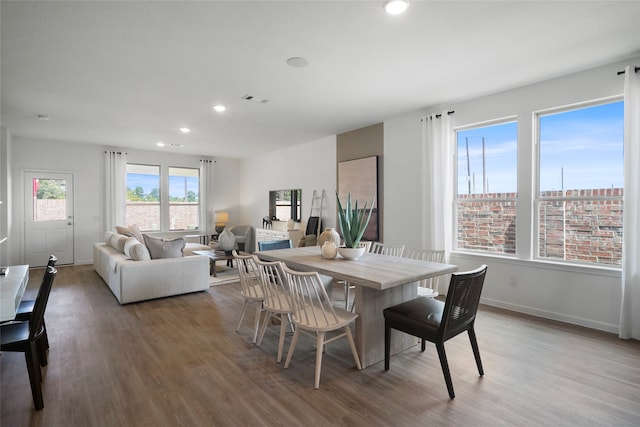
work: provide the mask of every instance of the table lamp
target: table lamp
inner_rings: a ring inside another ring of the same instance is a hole
[[[216,233],[219,234],[223,231],[225,227],[229,220],[229,216],[227,212],[219,211],[217,212],[216,212],[214,216],[215,228]]]

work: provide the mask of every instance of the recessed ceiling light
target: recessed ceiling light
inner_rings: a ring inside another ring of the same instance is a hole
[[[391,15],[397,15],[401,14],[406,11],[409,6],[409,2],[405,0],[392,0],[385,2],[384,7],[386,12]]]
[[[173,144],[169,144],[174,147],[179,147],[181,148],[185,146],[184,144],[179,144],[171,143]]]
[[[36,116],[38,120],[45,121],[47,121],[51,118],[47,115],[41,114],[37,114]]]
[[[309,62],[306,58],[300,57],[292,57],[288,59],[287,58],[286,62],[289,66],[298,68],[308,66]]]
[[[190,132],[191,131],[190,128],[186,127],[181,127],[180,130],[181,132],[186,134]]]
[[[218,104],[220,105],[216,105],[212,108],[217,112],[224,112],[226,109],[227,108],[223,105]]]
[[[161,141],[159,141],[155,144],[159,147],[161,147],[165,146],[165,143]]]

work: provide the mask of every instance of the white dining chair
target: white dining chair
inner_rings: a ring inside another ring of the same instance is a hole
[[[403,255],[406,258],[439,263],[443,263],[445,254],[444,250],[413,249],[407,249]],[[418,296],[437,297],[439,294],[439,276],[421,280],[418,285]]]
[[[236,261],[237,267],[239,272],[241,288],[241,294],[244,300],[236,330],[237,333],[240,328],[248,307],[251,304],[256,305],[253,339],[254,345],[257,340],[260,319],[263,308],[263,303],[264,297],[260,281],[259,273],[252,254],[244,255],[240,255],[235,249],[232,253]]]
[[[388,245],[378,242],[372,242],[370,253],[380,254],[384,255],[395,256],[399,257],[403,255],[404,249],[404,245],[398,245],[396,246]]]
[[[293,303],[292,319],[295,326],[295,331],[288,352],[284,367],[288,368],[293,356],[297,342],[303,330],[316,335],[316,356],[314,388],[319,389],[320,376],[322,363],[322,357],[326,344],[343,337],[348,339],[354,360],[358,369],[362,368],[350,327],[351,324],[359,315],[333,306],[317,272],[300,272],[289,269],[285,264],[283,268],[290,287],[290,293]],[[344,331],[338,335],[327,338],[326,332],[342,330]]]

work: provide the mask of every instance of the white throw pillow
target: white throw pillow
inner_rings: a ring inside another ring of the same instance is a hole
[[[132,257],[130,253],[132,247],[137,244],[142,244],[134,237],[128,237],[125,242],[123,251],[125,255],[131,258]]]
[[[130,256],[132,260],[137,261],[143,261],[151,259],[150,253],[145,245],[141,243],[138,243],[131,246],[130,251]]]
[[[128,238],[127,236],[122,235],[114,233],[111,237],[110,242],[110,243],[112,247],[120,252],[124,253],[124,249],[125,243]]]

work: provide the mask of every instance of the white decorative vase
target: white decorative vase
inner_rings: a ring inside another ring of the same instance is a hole
[[[235,247],[235,235],[229,231],[225,228],[218,236],[218,244],[220,248],[226,252],[232,251]]]
[[[343,247],[339,247],[338,249],[338,253],[344,258],[348,260],[356,260],[362,256],[365,252],[366,248],[364,247],[351,248]]]
[[[337,254],[337,246],[331,241],[327,241],[322,245],[321,249],[321,253],[323,258],[328,259],[332,259],[336,258]]]
[[[322,247],[326,241],[330,241],[335,244],[336,248],[340,246],[340,241],[341,239],[339,233],[333,228],[326,228],[319,236],[318,240],[318,244]]]

